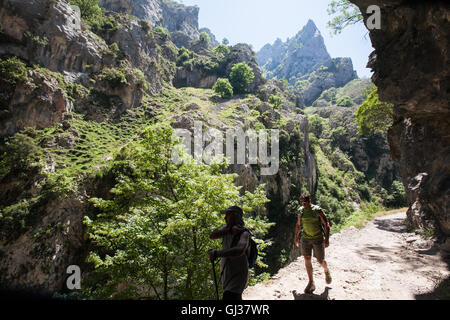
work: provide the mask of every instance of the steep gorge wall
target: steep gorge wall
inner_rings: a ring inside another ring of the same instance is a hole
[[[407,213],[410,224],[415,227],[434,228],[441,241],[446,241],[442,248],[445,253],[450,254],[450,206],[450,114],[449,101],[450,95],[449,56],[448,52],[450,35],[450,5],[444,1],[416,1],[386,0],[382,1],[350,0],[357,5],[367,21],[366,9],[370,5],[378,5],[381,9],[381,30],[370,30],[370,37],[375,50],[370,56],[369,65],[374,71],[372,80],[378,86],[380,99],[394,104],[394,124],[388,134],[392,157],[400,164],[402,177],[408,200],[409,208]]]

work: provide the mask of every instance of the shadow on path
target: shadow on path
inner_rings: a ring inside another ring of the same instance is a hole
[[[403,218],[398,218],[394,219],[378,219],[374,220],[374,224],[375,224],[377,228],[386,231],[399,233],[403,233],[407,231],[407,229]]]
[[[324,292],[323,293],[319,295],[315,294],[308,294],[302,293],[304,294],[299,293],[295,290],[291,293],[293,293],[294,300],[329,300],[329,290],[332,288],[326,287]]]
[[[415,296],[416,300],[450,300],[450,276],[448,276],[448,277],[437,282],[433,290],[425,293],[419,294]],[[447,265],[447,270],[450,270],[450,258],[448,257],[444,260]],[[432,250],[436,250],[435,246]]]

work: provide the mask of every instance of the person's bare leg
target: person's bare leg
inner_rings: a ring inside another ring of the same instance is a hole
[[[305,293],[310,294],[315,290],[315,287],[313,279],[313,269],[311,260],[311,256],[305,256],[305,265],[309,280],[308,284],[304,291]]]
[[[329,271],[327,264],[325,260],[317,260],[320,265],[324,268],[324,272],[326,273],[330,272]]]
[[[326,283],[329,284],[332,282],[332,279],[330,274],[329,271],[327,264],[325,260],[317,260],[320,265],[324,268],[324,271],[326,276],[325,280],[326,278]]]
[[[313,268],[311,258],[311,256],[306,256],[304,257],[305,261],[305,266],[307,273],[309,281],[309,282],[313,282]]]

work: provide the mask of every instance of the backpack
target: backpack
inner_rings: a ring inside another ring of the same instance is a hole
[[[252,234],[249,230],[245,228],[244,231],[246,231],[250,233],[249,244],[248,248],[246,250],[250,249],[248,254],[246,254],[247,256],[249,268],[254,268],[257,259],[258,253],[258,246],[256,242],[251,238]],[[232,248],[235,245],[237,244],[237,240],[236,243],[233,238],[232,244]],[[238,238],[236,239],[239,240]]]
[[[250,251],[248,257],[247,255],[249,266],[249,268],[254,268],[257,259],[258,253],[258,246],[254,240],[250,237],[249,242]]]

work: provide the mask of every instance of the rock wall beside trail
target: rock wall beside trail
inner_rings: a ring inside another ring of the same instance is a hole
[[[450,110],[449,106],[450,94],[449,42],[450,36],[450,5],[445,1],[382,1],[350,0],[359,7],[365,18],[367,6],[374,4],[381,8],[381,30],[370,30],[370,37],[375,50],[370,57],[369,66],[375,71],[372,80],[378,87],[380,99],[394,104],[394,124],[388,134],[392,156],[400,165],[402,177],[410,207],[407,213],[409,222],[415,227],[429,227],[433,225],[444,242],[450,235]],[[442,248],[450,254],[450,240]]]

